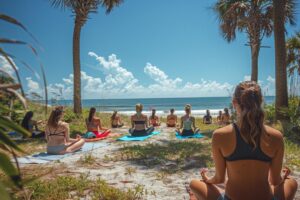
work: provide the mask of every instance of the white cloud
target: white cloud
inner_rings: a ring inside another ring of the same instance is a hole
[[[251,76],[249,75],[245,75],[243,80],[246,81],[250,81],[251,80]]]
[[[4,56],[0,56],[0,69],[7,73],[11,76],[14,76],[15,74],[15,72],[11,65],[9,63]],[[18,68],[14,62],[12,58],[11,60],[10,56],[9,58],[16,67],[17,71],[18,69]]]
[[[161,86],[166,87],[172,87],[172,88],[176,87],[180,84],[182,83],[182,79],[177,77],[175,80],[169,78],[168,75],[166,75],[164,71],[160,70],[157,66],[152,65],[151,63],[147,63],[144,69],[144,72],[148,75],[149,75],[151,79],[152,79]],[[154,84],[153,86],[155,86]]]
[[[38,82],[34,81],[33,81],[31,77],[28,77],[26,78],[27,82],[27,86],[29,90],[35,91],[40,89]]]
[[[147,62],[144,68],[144,73],[151,78],[153,82],[147,85],[142,85],[132,72],[128,71],[122,64],[115,54],[110,55],[107,59],[92,52],[87,53],[98,61],[97,67],[103,74],[89,74],[81,70],[82,96],[83,99],[114,98],[124,98],[171,97],[187,97],[230,96],[235,86],[226,82],[222,83],[215,80],[206,80],[202,79],[198,82],[186,82],[179,77],[174,78],[170,78],[169,75],[158,67]],[[51,97],[57,97],[67,99],[72,99],[73,93],[73,74],[71,74],[67,77],[63,78],[61,83],[49,84],[48,89]],[[263,81],[259,81],[265,94],[270,95],[274,94],[274,78],[268,76],[265,85]],[[38,86],[29,76],[27,79],[29,90],[38,90]],[[250,80],[250,76],[246,75],[243,80]]]

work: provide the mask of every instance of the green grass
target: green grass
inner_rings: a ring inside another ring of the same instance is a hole
[[[163,166],[167,163],[172,163],[176,165],[174,166],[166,167],[162,169],[170,173],[174,173],[179,170],[183,170],[189,168],[195,168],[206,167],[210,166],[212,161],[210,156],[211,150],[211,146],[207,143],[203,143],[196,140],[191,140],[187,141],[171,141],[165,144],[152,143],[148,143],[144,145],[140,145],[126,146],[121,148],[118,153],[115,157],[121,160],[128,160],[133,161],[138,164],[149,167],[149,168],[157,166]],[[185,166],[186,162],[192,160],[196,162],[192,166]]]
[[[91,154],[93,153],[87,153],[89,154],[85,154],[81,156],[77,162],[78,163],[81,165],[92,165],[96,162],[96,158]]]
[[[139,185],[133,188],[124,191],[113,187],[109,185],[104,181],[100,179],[95,180],[91,180],[86,177],[88,176],[80,175],[79,177],[69,176],[58,176],[51,180],[38,180],[31,183],[26,187],[26,193],[19,193],[14,197],[17,199],[26,199],[26,197],[30,196],[30,199],[37,200],[45,200],[43,199],[52,200],[58,200],[88,198],[95,200],[137,200],[142,199],[145,191],[143,187]]]

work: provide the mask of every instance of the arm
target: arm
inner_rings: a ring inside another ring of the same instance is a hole
[[[192,122],[192,124],[194,131],[196,129],[195,122],[195,118],[193,117],[191,118]]]
[[[269,180],[270,184],[275,186],[280,184],[284,181],[281,176],[281,172],[283,160],[284,152],[284,145],[283,138],[281,135],[281,138],[279,140],[278,149],[273,159],[272,160],[270,169],[269,174]]]
[[[180,124],[180,129],[184,128],[183,127],[183,117],[181,117]]]
[[[148,119],[146,115],[145,120],[145,124],[147,130],[148,127]],[[149,126],[151,126],[150,121],[149,119]]]
[[[220,145],[220,144],[222,141],[222,140],[221,136],[217,133],[216,132],[213,134],[212,143],[212,154],[215,165],[215,175],[211,178],[206,178],[205,173],[204,176],[204,182],[208,183],[209,184],[217,184],[224,183],[225,180],[226,164],[225,160],[221,152]]]
[[[133,117],[131,117],[131,124],[132,128],[134,128],[134,124]]]

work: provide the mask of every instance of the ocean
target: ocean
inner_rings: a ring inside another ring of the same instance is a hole
[[[156,109],[158,115],[164,115],[169,112],[170,108],[174,108],[176,113],[180,115],[184,113],[183,110],[186,104],[192,104],[192,113],[195,115],[203,115],[208,108],[210,110],[212,115],[217,115],[219,110],[222,110],[229,107],[231,102],[231,97],[201,97],[197,98],[151,98],[129,99],[88,99],[82,100],[82,104],[84,108],[95,107],[98,112],[111,112],[116,109],[119,113],[131,115],[130,114],[134,113],[136,103],[140,103],[144,105],[144,113],[149,114],[152,109]],[[65,106],[72,106],[73,102],[72,100],[60,100],[56,102],[52,102],[52,106],[53,105],[57,104]],[[265,104],[272,104],[275,100],[275,96],[266,96],[265,99]]]

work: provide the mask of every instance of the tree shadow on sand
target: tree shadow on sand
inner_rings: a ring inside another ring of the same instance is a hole
[[[211,147],[209,143],[201,143],[196,140],[189,140],[187,141],[171,141],[167,143],[149,143],[145,145],[141,145],[127,146],[121,148],[119,152],[118,159],[123,160],[131,161],[136,164],[150,168],[157,168],[160,170],[165,171],[169,173],[175,173],[178,171],[186,170],[195,168],[208,167],[212,166],[211,151]]]

